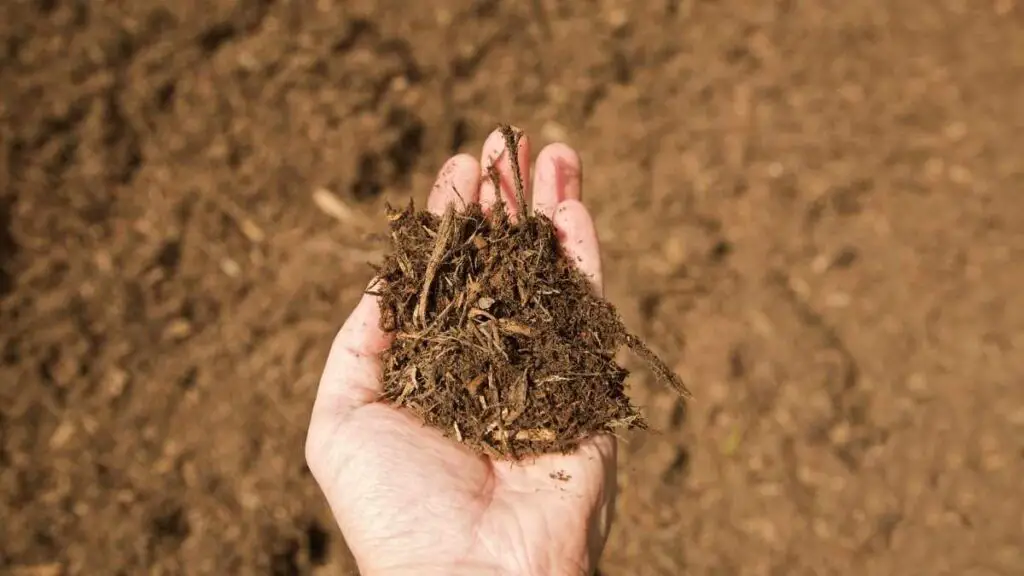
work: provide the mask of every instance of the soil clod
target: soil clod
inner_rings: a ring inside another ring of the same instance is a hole
[[[450,437],[494,457],[516,459],[548,452],[570,452],[591,435],[647,426],[625,392],[626,371],[613,358],[620,346],[628,346],[649,364],[654,374],[685,398],[690,395],[680,379],[643,342],[627,331],[613,307],[593,292],[587,280],[573,265],[560,247],[552,220],[524,208],[525,196],[518,168],[518,130],[501,126],[513,169],[518,215],[513,221],[501,200],[486,214],[478,203],[458,211],[450,204],[442,217],[409,205],[404,210],[387,209],[392,250],[378,269],[378,282],[372,290],[380,295],[381,328],[396,334],[393,345],[383,354],[384,401],[406,409]]]

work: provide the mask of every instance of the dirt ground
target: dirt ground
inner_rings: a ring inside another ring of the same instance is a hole
[[[476,152],[494,123],[508,120],[528,130],[536,146],[562,139],[580,149],[587,195],[603,242],[608,294],[631,327],[673,362],[697,397],[688,413],[633,360],[632,395],[657,430],[622,443],[618,518],[603,561],[604,575],[1020,575],[1024,568],[1024,126],[1024,5],[1014,0],[715,1],[667,0],[652,2],[313,0],[112,1],[6,0],[0,11],[0,572],[19,574],[352,574],[351,562],[303,460],[305,426],[329,342],[371,274],[365,262],[379,257],[384,201],[422,200],[443,160],[454,151]],[[318,189],[342,200],[332,217],[313,200]]]

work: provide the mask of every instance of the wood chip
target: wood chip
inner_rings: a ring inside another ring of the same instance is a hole
[[[516,432],[513,437],[516,441],[531,442],[553,442],[557,439],[554,431],[550,429],[524,429]],[[491,433],[492,437],[499,441],[506,441],[509,436],[509,432],[504,430],[497,430]]]
[[[466,383],[466,387],[471,395],[476,396],[480,386],[486,378],[486,374],[481,374],[476,377],[470,381]]]
[[[455,218],[454,205],[449,205],[442,219],[438,232],[440,239],[435,245],[426,269],[423,286],[420,293],[417,311],[418,320],[422,328],[427,327],[426,316],[426,310],[428,305],[429,295],[439,267],[450,246],[453,237]]]
[[[511,402],[511,408],[503,419],[506,425],[511,425],[525,412],[527,404],[529,377],[529,370],[526,370],[517,382],[515,387],[512,391],[509,401]]]
[[[62,565],[55,563],[48,563],[46,564],[40,564],[10,567],[8,574],[11,576],[59,576],[64,573]]]
[[[315,206],[325,214],[343,223],[350,224],[358,222],[359,220],[355,212],[336,195],[332,192],[324,188],[318,188],[313,192],[312,197]]]
[[[498,321],[499,328],[504,332],[521,335],[527,337],[531,337],[535,334],[530,327],[512,320],[506,319],[502,319]]]

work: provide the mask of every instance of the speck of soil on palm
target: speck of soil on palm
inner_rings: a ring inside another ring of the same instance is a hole
[[[379,296],[382,329],[394,334],[394,342],[383,354],[383,401],[408,410],[452,439],[498,459],[517,459],[549,452],[571,453],[583,440],[595,434],[647,428],[643,417],[624,392],[628,371],[617,364],[613,356],[624,344],[646,361],[656,376],[686,399],[690,395],[681,380],[643,342],[627,331],[612,305],[594,293],[587,278],[579,272],[561,248],[551,219],[519,209],[524,216],[513,220],[500,200],[487,215],[476,202],[459,209],[450,204],[442,217],[423,210],[388,208],[391,250],[377,270],[378,282],[369,290]],[[521,133],[504,124],[505,150],[511,161],[518,206],[526,206],[516,152]],[[489,176],[500,190],[496,169]]]

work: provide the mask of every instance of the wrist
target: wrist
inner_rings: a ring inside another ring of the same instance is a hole
[[[421,566],[399,567],[361,572],[365,576],[518,576],[491,566],[471,566],[462,565],[458,566],[448,566],[426,567]]]
[[[536,576],[532,573],[511,572],[507,570],[490,565],[459,565],[457,566],[411,566],[395,567],[386,569],[359,571],[365,576]],[[594,570],[582,572],[576,570],[564,574],[595,574]]]

